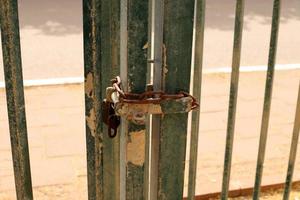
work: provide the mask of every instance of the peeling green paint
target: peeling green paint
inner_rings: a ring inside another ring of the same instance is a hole
[[[86,136],[87,158],[87,168],[88,190],[88,200],[99,200],[103,199],[103,162],[102,164],[103,156],[103,136],[101,132],[101,117],[100,113],[101,97],[101,68],[100,57],[101,53],[100,36],[100,26],[101,18],[100,14],[101,8],[101,0],[83,0],[83,24],[84,46],[84,66],[85,88],[85,105],[86,127]]]
[[[147,49],[143,48],[148,41],[147,36],[148,38],[148,1],[134,0],[127,0],[128,10],[127,16],[128,24],[128,41],[127,45],[128,51],[128,72],[127,76],[128,80],[128,92],[140,93],[144,92],[146,87],[147,61]],[[127,170],[126,177],[126,200],[135,200],[144,199],[144,167],[145,161],[137,163],[139,165],[133,163],[129,160],[127,160],[126,169]],[[127,147],[132,142],[128,138],[135,139],[132,137],[138,137],[130,133],[136,133],[132,130],[139,130],[143,136],[142,140],[144,141],[140,148],[144,149],[143,152],[145,152],[145,125],[138,126],[128,122],[128,136]],[[127,152],[127,157],[132,158],[135,156],[135,152]],[[142,157],[145,159],[145,156]]]
[[[111,79],[119,75],[120,71],[119,49],[120,27],[119,19],[120,17],[120,1],[116,0],[102,0],[101,11],[101,70],[102,77],[101,84],[101,98],[102,100],[106,98],[106,88],[111,86]],[[108,137],[108,129],[107,125],[102,123],[103,143],[103,171],[104,169],[103,179],[104,188],[103,195],[103,199],[106,200],[119,199],[120,193],[120,134],[118,133],[116,137],[112,139],[113,138]]]
[[[143,192],[144,186],[144,165],[142,166],[134,164],[130,162],[128,162],[127,165],[127,169],[128,175],[127,173],[126,190],[126,200],[144,200],[144,190]]]
[[[164,64],[164,75],[164,88],[166,93],[177,93],[181,91],[189,92],[190,78],[193,26],[194,0],[187,0],[183,1],[179,0],[165,0],[164,3],[164,59],[165,63]],[[167,114],[162,116],[161,125],[160,144],[158,170],[158,200],[178,200],[183,198],[183,189],[185,162],[187,127],[187,113],[182,114]]]

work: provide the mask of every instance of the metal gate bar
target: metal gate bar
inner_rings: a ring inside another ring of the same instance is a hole
[[[151,149],[150,144],[152,132],[151,129],[151,119],[152,117],[148,115],[146,118],[146,122],[145,127],[146,125],[145,136],[145,154],[144,175],[144,198],[145,200],[149,200],[150,196],[150,174],[151,168],[150,153]],[[147,36],[148,40],[147,45],[147,59],[151,59],[152,57],[152,44],[153,40],[152,36],[153,18],[153,10],[152,6],[154,1],[153,0],[149,0],[148,3],[148,31]],[[145,87],[151,87],[152,79],[151,74],[152,70],[152,66],[153,67],[151,62],[147,62],[147,71],[146,80],[147,86]]]
[[[287,173],[285,187],[283,200],[288,200],[292,184],[292,180],[294,169],[297,151],[297,147],[299,138],[300,126],[300,83],[299,86],[298,97],[297,104],[295,118],[293,132],[289,158],[288,167]]]
[[[163,31],[163,25],[164,7],[163,0],[149,0],[153,2],[152,7],[153,5],[153,27],[152,31],[154,35],[153,36],[152,48],[153,48],[153,90],[156,91],[163,90]],[[157,200],[158,178],[158,173],[159,151],[160,136],[161,130],[160,132],[161,122],[161,115],[152,115],[152,125],[151,142],[150,146],[151,150],[151,162],[150,160],[151,165],[149,190],[150,200]]]
[[[101,34],[100,42],[101,46],[101,58],[100,56],[101,64],[101,98],[102,100],[106,98],[106,90],[107,86],[111,85],[111,79],[119,75],[120,74],[119,59],[120,51],[119,47],[120,37],[119,27],[120,15],[120,0],[101,0],[101,26],[100,30]],[[103,165],[101,166],[103,169],[103,191],[102,198],[105,200],[118,199],[120,195],[120,134],[113,138],[108,137],[108,126],[102,122],[101,130],[103,135]]]
[[[8,115],[10,135],[14,172],[16,192],[18,200],[32,200],[33,198],[31,176],[29,155],[26,120],[24,96],[22,70],[21,52],[20,43],[18,9],[18,5],[17,0],[0,0],[1,33],[5,81]]]
[[[253,198],[255,200],[259,199],[259,196],[262,176],[266,145],[270,114],[272,94],[273,83],[274,73],[274,69],[276,58],[277,45],[278,37],[279,26],[280,16],[280,10],[281,0],[274,0],[273,11],[272,22],[271,35],[269,51],[268,68],[266,80],[265,93],[263,111],[261,126],[261,130],[260,137],[258,154],[257,161],[256,173],[254,189]]]
[[[194,50],[194,63],[193,86],[193,95],[201,105],[201,98],[202,76],[203,52],[204,37],[205,15],[205,6],[206,0],[196,0],[195,3],[195,31],[194,35],[195,39]],[[200,112],[201,106],[197,110],[192,113],[191,138],[190,139],[190,152],[189,167],[188,190],[188,200],[192,200],[195,198],[196,176],[197,169],[198,147],[199,126],[200,116]]]
[[[164,0],[163,39],[164,48],[163,61],[163,75],[164,91],[167,93],[177,93],[181,91],[189,92],[190,80],[192,44],[193,30],[194,6],[194,0]],[[187,121],[188,113],[183,114],[166,114],[162,116],[160,131],[159,157],[158,168],[158,193],[157,199],[183,199],[183,188],[186,150],[187,128]]]
[[[101,62],[100,58],[101,54],[100,32],[101,18],[100,14],[101,12],[101,0],[83,0],[83,24],[84,46],[84,74],[85,80],[84,84],[85,88],[85,110],[86,132],[87,163],[88,193],[88,200],[103,200],[103,162],[102,164],[103,156],[102,144],[103,136],[101,129],[102,122],[100,116],[101,110],[100,106],[102,101],[101,98]]]
[[[242,34],[243,28],[244,6],[244,0],[237,0],[236,3],[235,26],[234,33],[233,56],[232,59],[232,68],[230,88],[229,106],[228,115],[227,131],[226,142],[225,154],[224,163],[223,177],[222,188],[221,199],[225,200],[228,196],[230,177],[232,157],[233,141],[234,137],[234,133],[236,113],[236,108],[238,91],[239,73],[240,62],[241,52]]]
[[[145,91],[147,82],[146,76],[148,67],[147,58],[148,49],[146,48],[148,40],[148,17],[149,5],[148,1],[132,0],[122,0],[121,13],[121,43],[126,48],[126,52],[121,49],[121,78],[123,82],[122,86],[126,92],[141,93]],[[121,160],[121,162],[125,162],[126,166],[121,166],[121,171],[125,167],[126,172],[122,171],[121,174],[124,184],[120,187],[124,187],[121,193],[121,199],[133,200],[138,199],[145,199],[145,184],[148,184],[144,181],[147,171],[145,170],[146,146],[146,125],[136,125],[130,122],[126,122],[126,119],[122,119],[121,144],[124,144],[121,148],[121,154],[125,154],[125,159]],[[141,156],[137,156],[138,153]]]

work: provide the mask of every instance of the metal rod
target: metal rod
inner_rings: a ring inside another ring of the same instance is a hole
[[[128,70],[128,56],[127,58],[128,51],[127,46],[128,48],[128,32],[127,28],[128,24],[127,14],[128,10],[128,1],[126,0],[121,0],[120,3],[120,75],[122,82],[123,90],[127,92],[128,90],[127,78]],[[125,200],[126,198],[126,159],[127,161],[126,154],[126,141],[128,129],[128,124],[127,120],[122,119],[121,121],[120,136],[120,200]]]
[[[242,36],[243,28],[244,6],[244,0],[237,0],[236,3],[235,26],[234,35],[233,56],[232,61],[232,71],[231,76],[230,93],[229,104],[228,117],[227,130],[226,143],[224,163],[223,177],[222,188],[221,199],[224,200],[228,198],[228,193],[230,180],[230,176],[232,159],[232,153],[234,137],[234,133],[236,113],[236,109],[238,92],[239,72],[241,52]]]
[[[10,136],[13,161],[14,172],[16,192],[18,200],[33,200],[31,174],[30,167],[29,152],[27,130],[25,109],[24,92],[22,72],[22,66],[20,42],[18,10],[18,4],[17,0],[1,0],[0,3],[1,12],[0,10],[1,31],[2,45],[4,69],[6,90],[7,105],[8,113]]]
[[[300,126],[300,85],[299,83],[299,87],[298,96],[297,105],[294,123],[293,133],[290,151],[288,167],[284,191],[283,200],[287,200],[289,199],[292,182],[294,169],[297,151],[297,147],[299,138]]]
[[[188,200],[194,200],[195,198],[196,175],[197,169],[198,145],[199,129],[201,96],[202,76],[203,52],[204,35],[205,19],[205,6],[206,0],[195,0],[195,31],[194,60],[194,68],[193,91],[193,95],[197,100],[199,102],[199,106],[198,110],[194,111],[192,114],[192,125],[191,129],[190,148],[189,170],[188,193]]]
[[[146,123],[145,154],[145,161],[144,184],[145,188],[144,189],[144,194],[145,200],[149,200],[150,198],[150,174],[151,164],[150,155],[151,147],[150,143],[151,139],[150,139],[152,135],[151,126],[152,117],[149,115],[147,115],[146,119]],[[152,6],[154,1],[153,0],[149,0],[148,3],[148,31],[147,54],[147,58],[151,60],[152,58],[152,39],[153,21],[153,10]],[[150,91],[153,89],[153,85],[151,85],[152,79],[151,81],[152,69],[152,63],[148,61],[147,66],[147,74],[146,81],[147,85],[146,87],[146,91]]]
[[[153,16],[154,30],[153,29],[154,39],[153,43],[154,59],[155,61],[153,65],[153,87],[154,91],[160,91],[163,89],[162,80],[162,59],[163,49],[162,51],[163,45],[163,0],[154,0]],[[161,115],[152,115],[152,126],[151,149],[151,162],[150,185],[150,200],[157,200],[158,178],[158,173],[159,151],[159,147],[161,123]]]
[[[101,66],[100,57],[101,53],[100,44],[100,28],[101,20],[100,22],[101,0],[83,0],[83,12],[84,58],[85,94],[85,108],[86,130],[87,161],[88,196],[88,200],[99,200],[103,199],[103,154],[102,147],[103,135],[101,131],[101,121],[99,113],[100,113],[101,97]]]
[[[261,126],[259,146],[257,162],[255,182],[254,188],[253,199],[255,200],[259,199],[260,188],[263,170],[263,166],[265,154],[266,145],[268,129],[271,104],[272,95],[273,81],[274,73],[274,69],[276,57],[277,46],[280,15],[280,8],[281,0],[274,0],[273,11],[272,22],[271,35],[269,51],[268,68],[266,80],[265,93],[263,111]]]

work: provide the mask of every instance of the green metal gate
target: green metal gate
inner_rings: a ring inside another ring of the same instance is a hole
[[[193,95],[200,103],[201,99],[201,89],[205,9],[205,0],[153,0],[148,1],[140,0],[83,0],[85,101],[88,191],[88,200],[141,199],[163,199],[174,200],[183,198],[183,189],[186,149],[190,150],[189,166],[188,199],[195,199],[195,184],[197,164],[197,150],[200,115],[199,109],[192,112],[192,123],[190,148],[186,147],[187,137],[188,113],[170,113],[147,115],[145,124],[137,124],[122,117],[117,134],[113,139],[109,137],[109,127],[103,123],[103,106],[102,102],[107,96],[107,87],[111,85],[111,79],[120,75],[122,82],[122,89],[127,93],[141,94],[152,89],[156,91],[163,91],[171,96],[182,92],[189,93],[191,76],[193,76]],[[1,31],[9,123],[14,168],[16,192],[18,200],[33,200],[26,124],[19,29],[18,9],[17,0],[0,0],[1,18]],[[244,0],[236,0],[236,7],[232,67],[227,131],[221,199],[228,198],[238,89],[240,60],[243,26]],[[274,0],[271,37],[270,44],[261,130],[253,199],[259,199],[267,137],[272,96],[272,90],[280,16],[281,0]],[[300,85],[293,134],[283,199],[287,200],[290,192],[297,148],[300,125]],[[172,112],[176,108],[167,104]],[[194,63],[191,63],[192,53],[194,57]],[[193,41],[196,48],[192,49]]]

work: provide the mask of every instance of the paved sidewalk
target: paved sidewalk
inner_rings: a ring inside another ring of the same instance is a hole
[[[230,75],[211,75],[205,77],[203,83],[203,97],[201,107],[200,131],[198,164],[197,187],[197,193],[205,193],[219,191],[221,190],[221,185],[225,144],[228,106],[229,83]],[[240,77],[239,94],[238,98],[235,133],[231,179],[231,189],[250,187],[254,186],[254,180],[259,139],[261,119],[262,114],[265,82],[266,73],[242,73]],[[276,72],[273,91],[273,97],[265,161],[264,174],[262,184],[266,185],[268,184],[284,182],[285,180],[287,164],[295,113],[295,107],[300,77],[300,69],[294,71]],[[300,180],[300,159],[298,159],[295,169],[295,175],[294,180]]]
[[[86,176],[84,118],[84,108],[83,85],[74,85],[64,86],[59,86],[26,88],[25,93],[29,140],[33,181],[35,199],[42,200],[54,199],[59,200],[73,199],[77,200],[86,199]],[[203,76],[203,96],[201,106],[201,118],[200,122],[201,130],[199,144],[199,159],[197,179],[197,194],[220,191],[221,185],[228,105],[229,83],[230,74],[212,74]],[[241,73],[240,82],[236,126],[232,170],[231,189],[249,187],[253,186],[263,101],[265,80],[265,72],[257,72],[253,73]],[[290,146],[297,94],[300,77],[300,69],[291,71],[277,71],[275,77],[269,135],[264,173],[263,184],[279,183],[284,181],[286,172],[288,155]],[[4,90],[0,88],[0,200],[15,200],[12,165],[7,118],[5,96]],[[295,174],[295,180],[300,180],[300,160],[298,155]]]

